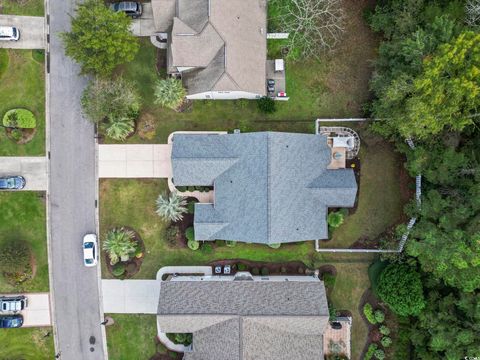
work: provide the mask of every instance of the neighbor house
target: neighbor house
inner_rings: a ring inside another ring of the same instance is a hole
[[[345,160],[339,147],[329,147],[327,136],[322,135],[271,132],[214,134],[174,134],[171,159],[173,174],[172,181],[175,186],[214,186],[214,203],[199,203],[195,204],[194,227],[196,240],[228,240],[266,244],[285,243],[328,238],[328,226],[327,222],[328,208],[350,207],[354,206],[357,190],[357,186],[353,170],[344,168]]]
[[[153,20],[158,37],[167,42],[167,71],[170,75],[180,77],[186,89],[188,99],[254,99],[267,95],[267,79],[270,79],[270,89],[268,95],[274,97],[285,93],[285,75],[282,61],[267,60],[267,0],[152,0]]]
[[[191,351],[186,351],[183,360],[304,360],[323,359],[323,334],[328,324],[329,314],[324,284],[315,276],[273,276],[267,277],[253,276],[248,273],[237,273],[237,276],[209,277],[192,276],[188,277],[177,276],[168,281],[161,282],[157,318],[158,328],[161,333],[193,333],[193,341]]]

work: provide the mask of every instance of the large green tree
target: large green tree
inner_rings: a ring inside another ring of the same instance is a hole
[[[419,273],[412,267],[405,264],[390,264],[382,271],[377,288],[377,292],[380,298],[390,307],[392,311],[401,316],[418,315],[425,306],[422,282]]]
[[[416,359],[428,360],[441,359],[454,360],[478,357],[480,346],[480,293],[461,293],[460,292],[444,290],[433,290],[428,294],[426,307],[414,323],[410,334],[410,338],[414,346]]]
[[[72,58],[81,65],[82,73],[91,73],[102,76],[106,76],[110,75],[117,65],[133,60],[139,48],[138,40],[133,35],[130,30],[131,20],[121,12],[115,12],[106,7],[103,1],[99,0],[88,0],[77,6],[75,17],[72,18],[71,28],[70,32],[62,33],[66,54]]]

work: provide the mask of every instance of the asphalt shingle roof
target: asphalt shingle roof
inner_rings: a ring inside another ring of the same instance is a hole
[[[327,213],[328,207],[350,207],[354,205],[357,189],[353,170],[349,169],[330,170],[326,168],[331,160],[331,150],[326,143],[326,137],[321,135],[267,132],[219,135],[213,134],[174,134],[172,154],[173,180],[176,186],[189,186],[193,185],[208,186],[214,185],[215,193],[215,204],[196,204],[194,222],[196,240],[213,240],[217,239],[259,243],[279,243],[328,238]]]

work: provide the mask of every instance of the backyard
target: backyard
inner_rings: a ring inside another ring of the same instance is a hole
[[[45,201],[44,194],[39,192],[9,192],[0,194],[0,245],[2,245],[7,241],[12,241],[17,242],[22,241],[26,242],[33,256],[32,266],[34,277],[19,285],[15,285],[6,281],[4,277],[0,275],[0,293],[19,292],[49,292],[46,231],[45,224]]]
[[[45,101],[43,52],[28,50],[10,50],[0,49],[0,62],[3,63],[3,70],[0,63],[0,96],[2,100],[0,103],[0,120],[8,110],[15,108],[23,108],[32,111],[36,119],[36,132],[31,141],[25,144],[18,144],[8,138],[4,129],[0,129],[0,156],[28,156],[43,155],[45,152]]]

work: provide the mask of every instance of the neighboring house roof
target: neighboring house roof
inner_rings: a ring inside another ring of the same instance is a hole
[[[279,243],[328,238],[327,211],[329,207],[352,207],[355,201],[357,186],[353,170],[349,169],[330,170],[326,168],[331,160],[331,150],[327,144],[327,138],[322,135],[267,132],[219,135],[215,134],[176,134],[173,138],[172,157],[173,181],[176,186],[214,186],[215,194],[215,204],[196,204],[194,217],[195,235],[196,240],[213,240],[217,239],[261,243]]]
[[[184,77],[185,85],[189,94],[211,91],[244,91],[262,95],[266,94],[266,33],[267,27],[266,0],[177,0],[175,14],[169,49],[170,50],[169,67],[193,67],[197,69],[191,73],[185,72]],[[158,8],[170,14],[172,7],[169,0],[154,0],[152,4],[155,23],[160,25],[162,32],[165,25],[170,23]]]
[[[306,360],[323,358],[323,344],[321,339],[329,317],[328,307],[323,282],[317,280],[305,281],[247,281],[169,281],[161,283],[158,313],[158,322],[162,332],[193,332],[193,352],[185,353],[185,359],[190,360],[275,360]]]

